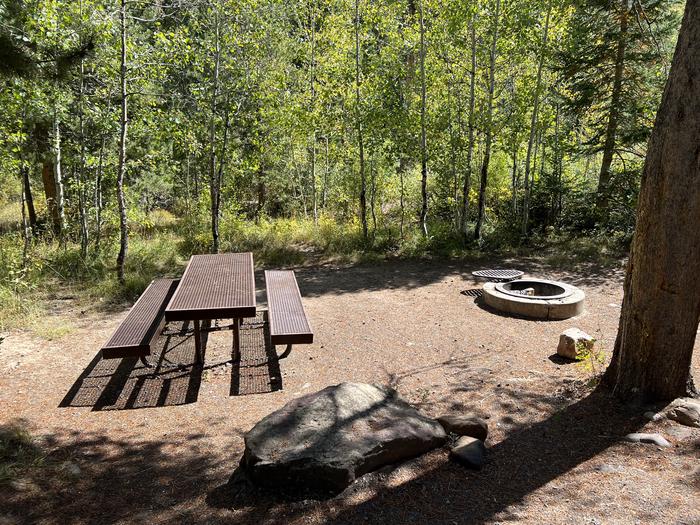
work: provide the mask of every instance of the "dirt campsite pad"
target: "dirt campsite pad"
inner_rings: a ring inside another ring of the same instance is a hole
[[[484,308],[471,273],[478,265],[428,261],[342,267],[308,267],[296,272],[316,337],[314,344],[295,348],[289,357],[278,362],[265,344],[264,326],[253,318],[242,328],[242,356],[232,361],[232,336],[224,324],[209,334],[204,369],[193,369],[194,345],[186,324],[170,323],[159,342],[168,352],[151,358],[158,367],[155,374],[135,360],[100,360],[98,351],[128,310],[82,312],[66,300],[54,314],[74,328],[61,338],[47,342],[28,332],[10,332],[0,346],[0,422],[3,432],[26,430],[35,438],[23,451],[32,461],[5,479],[0,495],[0,523],[504,523],[700,523],[700,431],[667,420],[649,421],[643,412],[661,407],[624,408],[589,387],[590,369],[558,359],[555,354],[560,332],[575,326],[592,335],[610,358],[622,299],[622,268],[579,267],[566,273],[529,260],[497,262],[522,269],[527,275],[561,280],[583,288],[587,294],[585,315],[565,321],[534,321],[498,315]],[[294,398],[348,380],[390,385],[427,415],[469,412],[488,419],[487,464],[477,473],[449,461],[446,447],[401,465],[368,474],[336,497],[257,490],[232,476],[243,453],[243,435],[261,418]],[[659,432],[671,442],[671,448],[625,442],[622,437],[631,432]],[[695,349],[694,376],[700,378],[700,351]]]

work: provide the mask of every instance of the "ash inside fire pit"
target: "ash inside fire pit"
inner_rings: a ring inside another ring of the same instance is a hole
[[[526,296],[535,299],[550,299],[566,297],[573,292],[568,291],[562,286],[553,282],[537,280],[524,279],[500,284],[495,287],[500,291],[509,295]]]

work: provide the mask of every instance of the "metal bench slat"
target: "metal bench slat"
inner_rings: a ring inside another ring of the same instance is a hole
[[[313,343],[313,333],[304,310],[298,285],[293,270],[267,270],[265,273],[271,341],[272,345],[285,344],[308,344]]]
[[[150,355],[150,344],[164,323],[164,315],[165,306],[176,289],[179,280],[167,279],[154,279],[142,294],[133,306],[126,317],[115,331],[109,340],[102,348],[103,358],[138,357]]]

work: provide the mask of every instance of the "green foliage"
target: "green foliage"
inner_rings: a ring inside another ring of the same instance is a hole
[[[583,342],[578,342],[576,346],[577,353],[576,357],[578,361],[579,368],[589,375],[589,382],[592,386],[598,383],[604,371],[606,356],[605,352],[603,348],[596,348],[596,340],[594,339],[590,347]]]
[[[425,116],[428,174],[428,236],[422,235],[417,221],[421,207],[421,131],[420,28],[417,4],[359,0],[357,21],[353,1],[207,0],[162,4],[139,0],[127,3],[125,36],[128,125],[124,190],[130,240],[125,284],[113,278],[120,220],[116,189],[120,119],[121,24],[113,3],[102,0],[27,2],[0,0],[0,43],[8,42],[0,103],[0,237],[0,327],[12,326],[39,308],[23,297],[49,296],[60,288],[108,303],[132,299],[155,275],[176,275],[191,254],[212,250],[212,181],[221,180],[218,210],[221,251],[253,250],[261,264],[299,264],[311,257],[373,258],[433,254],[459,257],[472,251],[505,252],[568,245],[575,247],[573,258],[612,257],[625,250],[634,228],[634,212],[647,136],[664,81],[678,22],[678,1],[652,0],[629,4],[636,17],[630,28],[608,209],[603,214],[596,206],[601,139],[612,109],[609,102],[621,3],[600,0],[552,1],[508,1],[500,13],[493,113],[488,112],[487,83],[495,0],[424,0],[426,101]],[[480,243],[472,243],[487,130],[494,140],[484,189],[485,219]],[[365,240],[360,223],[359,127],[362,131],[367,193],[368,236]],[[51,184],[63,192],[64,229],[52,232]],[[355,63],[355,28],[359,38],[359,69]],[[525,197],[524,172],[530,173],[528,202]],[[463,191],[467,196],[467,215],[463,218]],[[36,222],[26,201],[32,199]],[[530,219],[523,226],[525,205]]]

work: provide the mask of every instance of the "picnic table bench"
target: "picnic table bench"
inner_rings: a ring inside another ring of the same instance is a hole
[[[110,358],[138,357],[143,360],[152,353],[151,345],[160,332],[165,323],[164,313],[166,305],[175,291],[180,280],[162,278],[153,280],[133,306],[127,316],[121,323],[108,341],[102,348],[102,357]]]
[[[286,351],[279,357],[284,357],[290,353],[293,344],[313,344],[313,333],[302,304],[300,291],[293,270],[267,270],[265,274],[265,278],[268,306],[268,314],[271,345],[287,345]]]
[[[204,358],[204,343],[201,332],[207,331],[212,320],[233,318],[234,356],[240,355],[240,328],[243,318],[255,317],[257,313],[253,258],[251,253],[193,255],[181,279],[156,279],[148,286],[109,340],[102,348],[102,357],[106,359],[113,358],[138,357],[147,365],[146,357],[152,353],[152,344],[167,321],[193,322],[195,350],[197,362],[201,364]],[[271,345],[287,345],[286,351],[279,358],[285,357],[291,350],[293,344],[309,344],[313,342],[313,333],[302,304],[300,291],[293,271],[267,270],[265,274],[266,288],[268,299],[267,319]]]

